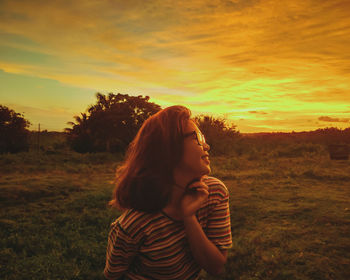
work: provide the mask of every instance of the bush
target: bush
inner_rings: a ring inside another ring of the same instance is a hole
[[[28,132],[27,127],[29,127],[30,123],[28,120],[24,119],[23,115],[19,114],[5,106],[0,105],[0,153],[15,153],[23,151],[27,151],[29,149],[28,138]]]
[[[196,122],[197,122],[200,129],[202,131],[206,138],[207,143],[211,146],[211,153],[217,155],[221,155],[230,154],[234,152],[239,145],[241,137],[239,131],[236,130],[236,126],[232,124],[228,124],[226,119],[222,118],[215,118],[211,116],[202,115],[195,117]]]

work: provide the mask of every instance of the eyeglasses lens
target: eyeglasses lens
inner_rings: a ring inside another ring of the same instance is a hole
[[[204,135],[200,132],[197,132],[197,136],[198,144],[200,145],[204,145],[202,144],[206,143]]]

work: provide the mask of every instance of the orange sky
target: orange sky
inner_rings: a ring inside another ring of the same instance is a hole
[[[177,104],[188,106],[194,114],[202,113],[225,117],[233,122],[241,132],[294,131],[312,130],[332,126],[342,128],[350,127],[350,1],[267,0],[262,1],[248,0],[174,1],[161,0],[135,1],[80,0],[72,1],[20,1],[0,0],[0,103],[24,114],[33,124],[32,130],[41,122],[42,129],[61,130],[78,114],[95,102],[95,92],[117,92],[133,95],[149,95],[152,101],[164,107]]]

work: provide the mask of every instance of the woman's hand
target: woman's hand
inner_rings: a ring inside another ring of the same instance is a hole
[[[206,200],[209,194],[208,187],[203,181],[204,177],[204,176],[199,180],[201,181],[196,181],[189,185],[186,190],[183,196],[181,203],[181,209],[182,215],[184,219],[193,216]]]

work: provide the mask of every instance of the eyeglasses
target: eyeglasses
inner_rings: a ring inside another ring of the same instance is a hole
[[[195,135],[196,137],[196,138],[198,145],[203,146],[204,146],[205,143],[206,145],[206,141],[204,135],[199,131],[192,131],[192,132],[184,134],[184,136],[185,138],[190,136]]]

